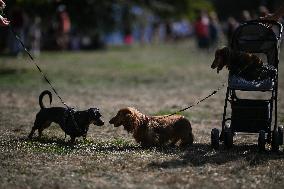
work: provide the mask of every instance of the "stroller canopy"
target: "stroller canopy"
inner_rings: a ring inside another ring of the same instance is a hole
[[[233,37],[231,41],[231,49],[235,50],[253,53],[265,53],[267,56],[267,63],[276,67],[278,66],[279,61],[278,57],[280,46],[282,30],[282,25],[277,22],[271,21],[264,21],[266,20],[261,21],[250,21],[245,23],[238,27],[234,33]]]

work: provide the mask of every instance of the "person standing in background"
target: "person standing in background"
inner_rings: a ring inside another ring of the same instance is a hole
[[[56,41],[58,46],[60,50],[67,50],[69,47],[70,37],[71,25],[71,21],[65,5],[59,5],[57,9],[57,20],[56,37]]]
[[[209,29],[209,19],[207,13],[205,11],[201,10],[200,12],[199,10],[199,16],[198,14],[197,20],[194,25],[195,33],[197,40],[197,44],[200,49],[208,49],[209,47],[210,38]]]
[[[238,21],[233,17],[230,17],[227,19],[225,32],[227,40],[227,43],[229,46],[234,32],[239,25]]]
[[[9,48],[11,55],[17,56],[21,54],[21,52],[23,49],[21,45],[19,45],[19,43],[17,39],[15,37],[13,33],[16,33],[19,38],[25,43],[26,38],[26,34],[25,30],[27,26],[28,21],[27,23],[28,18],[25,11],[19,6],[14,6],[11,10],[10,16],[11,22],[12,27],[13,25],[13,31],[15,32],[10,32],[10,34],[7,39],[8,40]]]
[[[34,56],[38,56],[40,55],[41,41],[41,18],[39,16],[35,16],[33,19],[33,21],[29,28],[28,35],[30,43],[31,51],[31,52]]]
[[[222,32],[221,24],[220,23],[218,19],[216,12],[210,12],[209,17],[209,31],[210,43],[210,47],[215,50],[216,49],[221,38]]]
[[[0,26],[8,26],[10,22],[7,18],[4,18],[1,14],[0,17]],[[6,4],[1,0],[0,1],[0,9],[1,11],[5,8]]]

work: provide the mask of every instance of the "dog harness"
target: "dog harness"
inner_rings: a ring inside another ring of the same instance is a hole
[[[76,136],[81,136],[87,133],[88,129],[88,127],[84,128],[80,128],[77,123],[74,114],[75,116],[76,110],[73,108],[66,108],[65,112],[64,113],[64,123],[62,125],[64,132],[68,135],[78,137]]]

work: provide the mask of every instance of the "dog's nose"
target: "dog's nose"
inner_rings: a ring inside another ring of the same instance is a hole
[[[113,124],[113,119],[114,118],[110,119],[109,124]]]

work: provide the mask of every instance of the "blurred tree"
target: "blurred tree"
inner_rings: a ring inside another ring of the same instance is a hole
[[[151,12],[162,20],[165,20],[169,18],[177,18],[186,17],[191,19],[195,19],[196,10],[203,9],[211,10],[214,9],[210,0],[181,0],[177,1],[167,0],[8,0],[7,3],[7,11],[8,15],[12,12],[14,8],[18,7],[22,8],[29,17],[32,18],[36,16],[40,16],[42,21],[42,30],[46,35],[45,40],[48,40],[49,46],[52,47],[54,42],[48,39],[48,36],[54,35],[54,25],[56,25],[56,18],[59,5],[64,4],[70,17],[72,28],[92,38],[92,42],[98,43],[94,45],[99,45],[102,36],[114,30],[121,30],[125,33],[129,32],[131,25],[136,21],[130,10],[134,6],[139,6],[143,9]],[[122,18],[118,18],[120,14]]]
[[[49,19],[56,11],[56,6],[59,4],[65,4],[70,15],[73,23],[82,30],[92,30],[98,33],[111,31],[115,24],[115,19],[113,13],[114,5],[130,7],[134,5],[138,5],[154,12],[154,13],[162,18],[174,18],[187,17],[190,19],[196,19],[196,10],[204,9],[210,11],[216,9],[220,18],[225,18],[229,16],[239,16],[240,10],[257,10],[258,6],[262,4],[273,10],[282,0],[249,0],[251,1],[243,0],[180,0],[176,1],[168,0],[11,0],[7,1],[7,10],[11,9],[15,4],[22,7],[30,14],[38,14],[44,19]],[[133,15],[127,14],[131,17]]]
[[[212,2],[214,5],[218,13],[219,17],[223,20],[225,20],[227,17],[232,16],[238,19],[242,10],[247,10],[254,14],[258,14],[258,9],[260,5],[266,6],[270,11],[274,11],[279,5],[283,3],[283,0],[235,0],[212,0]]]
[[[6,12],[9,14],[14,7],[22,7],[29,16],[40,16],[42,19],[43,31],[47,30],[56,15],[57,8],[61,4],[65,4],[72,22],[72,28],[74,28],[98,41],[100,40],[101,36],[116,29],[128,31],[131,24],[136,21],[130,10],[132,7],[137,5],[143,9],[151,12],[162,20],[185,18],[185,17],[195,21],[198,10],[205,10],[209,11],[216,10],[219,16],[224,20],[229,16],[233,16],[238,17],[241,11],[245,9],[251,11],[256,11],[259,5],[264,5],[273,10],[282,0],[213,0],[180,0],[176,1],[168,0],[10,0],[5,2],[7,3]],[[117,18],[119,14],[122,14],[121,18]]]
[[[83,33],[91,38],[95,46],[100,45],[100,39],[101,35],[110,31],[113,29],[115,24],[113,14],[113,5],[118,3],[119,4],[123,3],[122,1],[110,0],[103,1],[99,0],[35,0],[10,0],[7,4],[7,9],[8,15],[14,7],[21,7],[31,17],[36,15],[42,18],[43,31],[47,31],[48,33],[52,33],[51,29],[55,23],[53,23],[56,19],[58,9],[59,5],[65,5],[67,11],[70,16],[72,24],[72,29],[76,29]]]
[[[181,0],[177,1],[167,0],[148,0],[140,1],[142,0],[136,2],[139,2],[151,9],[155,13],[161,17],[164,18],[177,18],[186,17],[192,20],[196,18],[196,12],[199,10],[205,10],[209,11],[214,10],[213,3],[209,0]]]
[[[107,31],[112,29],[113,22],[112,11],[112,5],[117,2],[114,0],[108,0],[104,1],[98,0],[10,0],[9,3],[13,6],[6,6],[11,9],[14,6],[20,6],[25,9],[27,13],[32,15],[35,14],[40,15],[44,19],[48,19],[53,16],[56,12],[58,5],[62,4],[66,5],[67,10],[71,18],[73,23],[78,27],[83,30],[88,29],[88,30],[93,29],[98,31]]]
[[[177,1],[167,0],[103,0],[10,0],[6,3],[8,4],[7,8],[8,12],[12,7],[16,5],[20,6],[25,9],[28,14],[32,14],[40,15],[43,19],[43,23],[46,19],[46,21],[56,13],[56,7],[60,4],[65,4],[72,20],[73,24],[83,30],[92,30],[97,33],[112,31],[115,23],[115,19],[113,14],[114,10],[113,11],[114,5],[126,7],[129,9],[134,5],[138,5],[145,8],[152,10],[156,14],[162,18],[172,18],[187,17],[192,19],[195,18],[195,14],[196,10],[204,9],[209,10],[214,9],[210,0],[181,0]],[[131,17],[131,13],[127,15]]]

